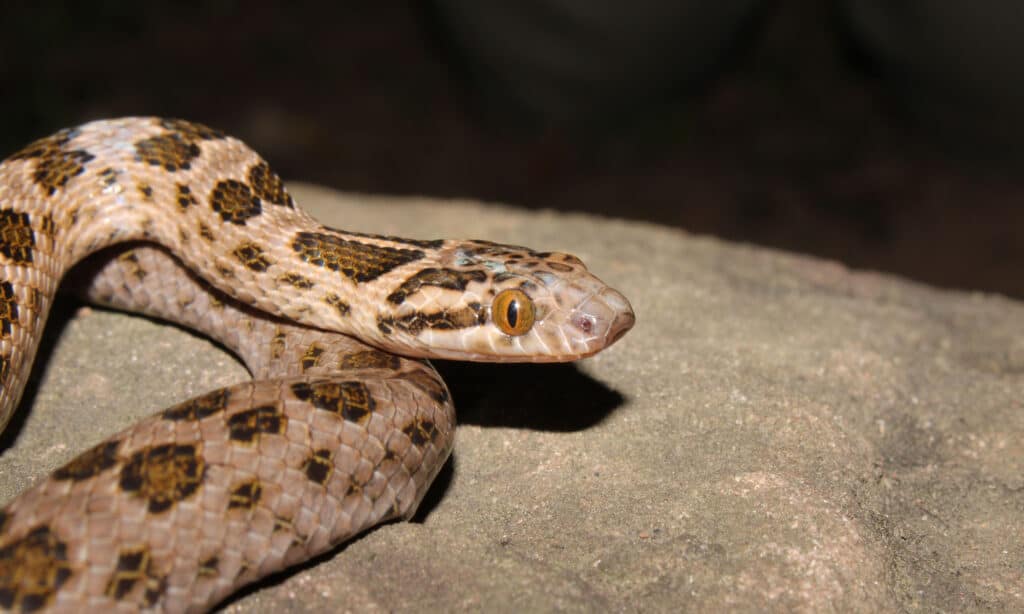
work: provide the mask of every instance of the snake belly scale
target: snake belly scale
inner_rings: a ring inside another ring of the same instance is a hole
[[[90,301],[179,323],[218,340],[245,363],[254,380],[216,390],[160,412],[92,447],[12,500],[0,512],[0,608],[17,611],[205,611],[247,583],[318,554],[383,521],[410,517],[452,449],[455,421],[450,392],[425,357],[488,361],[567,361],[591,355],[619,339],[635,322],[628,300],[589,273],[581,261],[570,255],[480,241],[404,239],[325,228],[298,208],[268,164],[241,142],[195,122],[154,118],[125,118],[92,122],[37,141],[0,163],[0,423],[6,425],[19,401],[58,283],[76,262],[75,284]]]

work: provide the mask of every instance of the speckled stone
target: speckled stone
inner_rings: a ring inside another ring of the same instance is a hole
[[[250,591],[226,605],[229,612],[372,611],[847,611],[1024,610],[1024,305],[1000,297],[941,291],[875,273],[853,273],[834,263],[704,238],[657,226],[472,203],[343,195],[312,186],[291,186],[297,201],[330,226],[427,238],[460,235],[572,252],[633,301],[638,326],[610,350],[575,366],[439,365],[453,392],[461,422],[452,463],[439,477],[415,521],[384,526],[303,568]],[[2,444],[0,496],[4,501],[77,453],[149,412],[248,376],[240,365],[216,346],[176,328],[63,301],[51,320],[29,393]]]

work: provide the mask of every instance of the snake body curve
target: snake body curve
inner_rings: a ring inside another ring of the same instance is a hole
[[[341,231],[322,226],[298,208],[268,164],[241,142],[197,123],[154,118],[127,118],[92,122],[37,141],[0,163],[0,426],[7,423],[20,398],[58,284],[70,267],[91,255],[78,283],[94,302],[177,322],[218,340],[245,362],[254,379],[167,408],[86,451],[7,504],[0,514],[0,607],[18,611],[205,611],[248,582],[318,554],[383,521],[410,517],[452,449],[455,421],[449,391],[425,358],[501,361],[566,361],[590,355],[618,340],[635,322],[629,303],[570,255],[477,241],[406,239]]]

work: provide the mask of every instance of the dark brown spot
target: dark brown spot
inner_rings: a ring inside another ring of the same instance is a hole
[[[147,501],[149,513],[159,513],[167,510],[174,504],[191,496],[199,487],[205,475],[205,464],[195,445],[164,444],[143,449],[133,454],[121,470],[120,483],[122,490]]]
[[[271,357],[275,359],[279,358],[284,352],[286,348],[286,334],[281,329],[277,329],[271,341]]]
[[[219,558],[214,555],[200,562],[197,574],[200,577],[214,577],[218,575]]]
[[[135,159],[153,166],[158,166],[169,172],[191,169],[191,162],[200,155],[200,148],[194,143],[184,138],[179,134],[172,133],[154,136],[135,142]]]
[[[314,343],[309,346],[301,359],[302,370],[305,371],[311,368],[318,366],[322,355],[324,351],[323,347],[316,343]]]
[[[187,185],[178,183],[176,186],[176,200],[179,206],[182,210],[186,210],[191,206],[196,205],[198,201],[192,193],[191,188]]]
[[[245,266],[254,271],[261,272],[266,271],[272,262],[265,256],[262,248],[256,244],[251,242],[243,242],[235,249],[233,253],[238,260]]]
[[[51,239],[53,239],[56,235],[57,228],[52,216],[46,214],[42,214],[38,216],[40,232]]]
[[[488,274],[481,270],[472,270],[462,271],[454,269],[440,268],[426,268],[418,272],[409,278],[397,289],[388,296],[387,300],[394,304],[401,304],[410,295],[415,293],[424,286],[432,286],[461,291],[465,290],[469,282],[485,282]]]
[[[240,484],[233,488],[230,495],[228,509],[250,509],[254,508],[261,498],[262,492],[262,487],[259,481],[254,479]]]
[[[70,130],[63,130],[49,137],[36,141],[12,156],[10,160],[34,160],[35,167],[32,174],[33,181],[44,190],[47,196],[51,196],[58,190],[63,188],[71,178],[81,174],[84,170],[86,164],[94,159],[93,155],[84,150],[67,150],[66,145],[78,132]]]
[[[142,267],[140,263],[137,255],[134,250],[130,250],[118,255],[117,260],[121,265],[127,276],[132,277],[141,282],[145,277],[147,273]]]
[[[278,205],[282,205],[290,208],[294,207],[294,201],[285,189],[282,181],[269,167],[267,163],[262,161],[250,168],[248,174],[248,181],[256,196],[264,201]]]
[[[553,270],[559,272],[571,272],[575,269],[573,267],[562,263],[549,261],[546,265]]]
[[[422,251],[371,245],[347,240],[334,235],[322,233],[299,232],[292,243],[293,250],[306,262],[339,272],[355,282],[364,282],[372,280],[397,267],[422,258],[426,255]]]
[[[102,170],[99,174],[100,175],[102,184],[107,187],[113,186],[118,182],[117,177],[119,172],[112,168],[107,168]]]
[[[224,221],[243,226],[249,218],[260,215],[262,211],[261,199],[253,195],[249,187],[245,184],[235,180],[228,179],[218,182],[211,192],[210,199],[210,204],[213,210],[221,216]]]
[[[155,573],[153,569],[153,563],[148,547],[136,547],[119,551],[117,564],[105,590],[106,596],[119,601],[126,600],[138,586],[142,593],[134,597],[133,601],[140,602],[147,607],[152,607],[163,593],[166,588],[166,578]]]
[[[322,486],[326,484],[332,474],[334,469],[332,451],[325,449],[316,450],[304,463],[303,469],[308,479]]]
[[[44,294],[37,288],[33,287],[29,288],[28,299],[26,307],[32,315],[34,323],[38,323],[41,316],[45,311],[45,301]]]
[[[35,236],[30,224],[30,216],[24,212],[17,212],[11,209],[0,209],[0,252],[11,262],[15,264],[27,264],[33,262],[33,251],[35,247]]]
[[[139,183],[137,187],[139,191],[142,195],[144,199],[148,200],[152,198],[153,192],[153,188],[147,184]]]
[[[437,430],[433,422],[425,419],[417,418],[403,428],[403,432],[408,436],[414,445],[421,446],[433,440],[437,435]]]
[[[202,222],[199,222],[198,227],[200,236],[204,239],[211,242],[215,241],[215,236],[209,226]]]
[[[335,308],[340,316],[346,316],[349,314],[350,308],[348,304],[342,300],[340,296],[334,293],[325,294],[324,300],[327,304]]]
[[[282,531],[295,532],[293,524],[291,520],[287,518],[277,515],[274,519],[274,523],[273,532],[278,532]]]
[[[296,383],[291,385],[293,393],[298,399],[308,401],[318,409],[334,413],[348,421],[364,425],[375,408],[374,400],[365,384],[357,381],[314,381]]]
[[[341,356],[338,367],[341,369],[363,369],[376,368],[396,370],[400,367],[400,360],[398,356],[373,349],[350,353]]]
[[[274,406],[263,406],[236,413],[228,419],[230,438],[234,441],[244,443],[254,443],[262,434],[279,434],[284,433],[287,422],[287,418]]]
[[[17,323],[19,315],[18,305],[13,286],[9,281],[0,282],[0,338],[6,338],[10,336],[14,327]]]
[[[78,456],[54,472],[51,476],[57,480],[63,480],[80,481],[94,476],[116,465],[118,461],[117,450],[120,444],[119,440],[112,440],[97,445]]]
[[[196,421],[225,410],[230,396],[228,388],[222,388],[192,399],[163,411],[162,418],[166,420],[177,421]]]
[[[0,606],[8,611],[34,612],[43,609],[50,605],[54,595],[73,573],[73,568],[68,561],[66,543],[62,541],[46,526],[37,526],[24,537],[13,541],[0,549]]]
[[[279,282],[288,284],[298,289],[308,289],[313,287],[315,283],[307,278],[295,273],[286,273],[281,275],[277,278]]]
[[[486,314],[478,303],[459,309],[442,311],[430,313],[415,312],[398,318],[386,317],[379,320],[378,325],[393,326],[416,336],[425,329],[454,330],[477,326],[486,323]]]

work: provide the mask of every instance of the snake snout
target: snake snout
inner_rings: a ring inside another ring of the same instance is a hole
[[[595,349],[609,346],[623,336],[635,324],[635,315],[629,302],[622,294],[611,288],[605,288],[600,292],[593,295],[580,305],[572,319],[573,325],[595,342]]]

